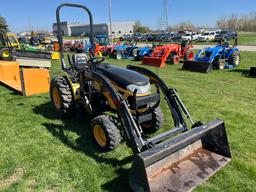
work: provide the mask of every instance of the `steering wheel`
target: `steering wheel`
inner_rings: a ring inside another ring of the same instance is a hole
[[[92,58],[88,61],[91,62],[94,64],[98,64],[102,63],[105,59],[105,57],[102,57],[101,59],[93,57],[94,58]]]

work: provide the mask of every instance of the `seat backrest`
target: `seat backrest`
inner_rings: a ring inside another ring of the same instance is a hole
[[[229,48],[230,45],[229,42],[228,43],[227,41],[223,43],[223,45],[225,48]]]
[[[87,68],[88,68],[88,58],[86,54],[84,53],[76,53],[72,55],[72,59],[73,67],[77,70],[83,70]]]

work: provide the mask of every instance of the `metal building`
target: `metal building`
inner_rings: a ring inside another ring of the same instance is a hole
[[[68,24],[67,22],[62,22],[61,25],[61,27],[63,35],[68,36],[75,36],[88,35],[89,33],[89,25],[87,25],[76,23],[72,23]],[[112,35],[117,36],[121,36],[125,34],[133,34],[134,32],[134,28],[135,22],[131,21],[126,21],[128,22],[112,22]],[[95,35],[109,35],[111,34],[110,29],[110,24],[108,23],[103,23],[101,24],[94,24],[94,31]],[[57,34],[57,25],[55,22],[53,25],[53,33]]]

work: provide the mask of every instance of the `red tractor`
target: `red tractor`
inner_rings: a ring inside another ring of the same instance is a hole
[[[166,64],[178,64],[181,58],[182,59],[186,61],[188,60],[189,61],[194,59],[194,54],[191,49],[193,46],[190,44],[186,42],[181,42],[181,44],[170,44],[158,46],[155,48],[151,56],[149,57],[147,56],[143,57],[142,64],[145,65],[155,66],[160,68],[165,67]]]

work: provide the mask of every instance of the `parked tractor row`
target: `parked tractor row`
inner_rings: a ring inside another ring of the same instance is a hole
[[[114,59],[128,59],[138,61],[142,61],[142,65],[149,65],[159,67],[165,67],[166,64],[177,64],[181,61],[184,61],[183,69],[194,71],[205,72],[209,72],[213,69],[217,69],[232,68],[237,67],[240,63],[240,55],[237,46],[237,36],[232,47],[228,41],[219,41],[217,45],[213,47],[206,47],[200,50],[194,55],[193,47],[190,41],[186,41],[184,40],[178,43],[167,44],[161,45],[160,43],[154,44],[150,47],[149,46],[141,47],[137,46],[136,43],[124,43],[118,42],[114,44],[111,44],[107,36],[95,36],[96,46],[94,50],[94,54],[100,56],[108,57]],[[81,53],[90,53],[91,45],[86,44],[85,46],[74,52]]]
[[[176,32],[158,33],[154,33],[144,34],[138,33],[131,35],[132,34],[125,35],[119,38],[120,41],[131,41],[150,42],[173,42],[182,40],[191,41],[207,41],[205,42],[212,41],[216,41],[223,40],[228,41],[234,39],[237,35],[237,33],[230,30],[209,30],[207,31],[198,32],[192,31],[182,31]]]

